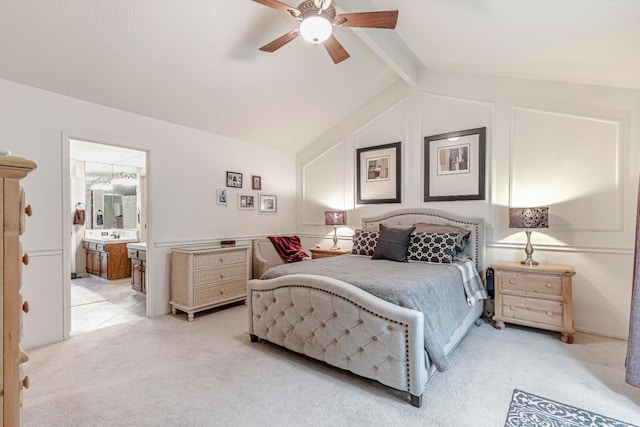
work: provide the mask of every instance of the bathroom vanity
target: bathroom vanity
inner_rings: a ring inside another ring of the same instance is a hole
[[[147,249],[146,242],[139,242],[135,243],[127,243],[127,253],[131,263],[131,281],[132,289],[146,294],[146,275]]]
[[[131,266],[127,252],[127,243],[132,243],[138,240],[114,239],[88,238],[83,238],[83,247],[86,253],[86,270],[89,274],[101,277],[108,280],[117,280],[131,277]]]

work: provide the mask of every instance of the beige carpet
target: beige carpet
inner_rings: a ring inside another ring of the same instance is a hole
[[[557,334],[509,326],[501,332],[486,324],[473,328],[452,357],[452,368],[432,378],[420,410],[409,404],[407,395],[286,351],[262,341],[252,345],[246,332],[247,312],[243,305],[198,315],[190,324],[184,315],[139,320],[74,336],[68,341],[28,351],[31,359],[24,367],[32,385],[24,394],[24,426],[423,426],[503,427],[514,387],[634,424],[640,423],[640,390],[624,384],[624,362],[626,342],[582,334],[578,334],[573,345],[562,344]]]

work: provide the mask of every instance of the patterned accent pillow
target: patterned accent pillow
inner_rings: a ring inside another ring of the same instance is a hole
[[[353,239],[354,241],[352,250],[352,254],[372,256],[374,252],[379,236],[379,232],[373,231],[368,231],[357,229],[355,232]]]
[[[408,261],[423,261],[435,263],[452,263],[456,255],[457,233],[417,233],[412,235],[412,242],[408,250]]]

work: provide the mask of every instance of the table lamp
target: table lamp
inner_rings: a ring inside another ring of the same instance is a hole
[[[337,226],[346,225],[346,211],[325,211],[325,225],[332,225],[334,228],[333,246],[329,249],[334,250],[338,250],[337,241]]]
[[[527,243],[525,247],[526,258],[520,263],[530,266],[538,265],[538,262],[532,259],[533,249],[530,238],[532,229],[548,228],[548,207],[533,207],[529,208],[509,208],[509,228],[523,228],[527,236]]]

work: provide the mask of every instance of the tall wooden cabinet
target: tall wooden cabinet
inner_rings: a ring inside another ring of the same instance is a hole
[[[2,334],[0,368],[1,375],[0,416],[3,426],[20,426],[22,421],[22,389],[28,387],[28,377],[23,377],[21,364],[29,359],[19,346],[22,334],[22,311],[28,312],[28,302],[23,300],[20,292],[22,277],[22,264],[29,265],[29,254],[23,253],[19,237],[25,231],[25,215],[31,216],[31,205],[25,205],[25,196],[18,180],[23,178],[36,167],[35,163],[18,157],[0,156],[0,223],[4,224],[0,252],[0,265],[2,273],[0,279],[2,290],[0,297],[0,327]]]

